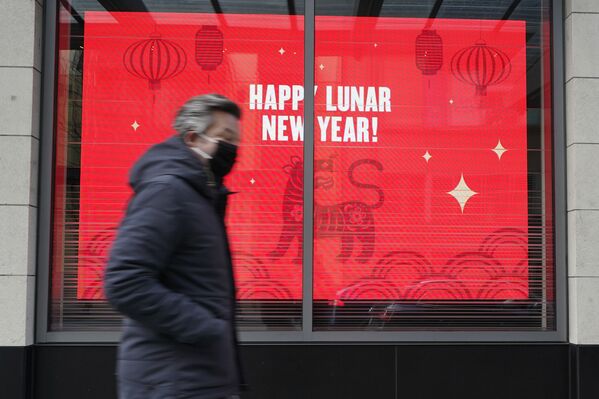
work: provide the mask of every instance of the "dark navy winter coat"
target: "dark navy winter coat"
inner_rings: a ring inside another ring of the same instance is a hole
[[[130,180],[134,193],[112,249],[105,277],[105,292],[110,304],[125,316],[123,336],[118,354],[117,370],[121,399],[219,398],[238,393],[242,381],[238,358],[234,316],[235,312],[234,287],[231,261],[224,223],[226,190],[210,184],[203,165],[179,137],[175,136],[151,148],[136,164],[131,171]]]

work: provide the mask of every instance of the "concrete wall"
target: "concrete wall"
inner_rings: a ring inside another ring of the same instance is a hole
[[[0,206],[0,292],[0,346],[21,346],[33,343],[35,290],[37,194],[40,94],[42,42],[42,0],[2,0],[0,18]]]
[[[599,0],[567,0],[565,6],[566,108],[567,182],[568,240],[569,322],[570,341],[579,344],[599,344]]]

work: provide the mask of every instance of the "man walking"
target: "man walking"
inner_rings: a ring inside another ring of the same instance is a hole
[[[226,200],[228,193],[222,182],[235,163],[240,134],[239,129],[240,109],[235,103],[223,96],[212,94],[190,98],[179,110],[173,123],[177,135],[149,149],[133,167],[130,174],[130,184],[134,192],[112,248],[105,276],[105,293],[110,304],[125,316],[124,329],[118,354],[117,371],[120,399],[219,399],[238,394],[242,382],[235,329],[235,291],[230,253],[224,222]]]

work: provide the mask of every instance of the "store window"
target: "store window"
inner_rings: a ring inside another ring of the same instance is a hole
[[[240,330],[272,337],[279,332],[301,341],[311,333],[368,332],[364,339],[376,339],[376,333],[411,331],[552,331],[556,330],[553,213],[550,6],[543,0],[502,1],[317,1],[313,20],[305,20],[303,1],[244,2],[133,1],[67,0],[59,1],[56,61],[53,210],[48,332],[117,331],[121,320],[103,299],[102,276],[110,245],[131,194],[127,181],[129,168],[147,148],[175,133],[170,126],[175,110],[190,96],[217,91],[242,104],[242,154],[227,184],[233,192],[227,218],[235,266]],[[313,88],[305,84],[304,56],[313,64]],[[315,43],[304,42],[305,28],[313,29]],[[304,108],[304,98],[314,94],[314,107]],[[304,127],[305,113],[313,116],[314,125]],[[304,135],[311,136],[314,146],[304,146]],[[311,214],[305,214],[305,197],[310,199]]]
[[[551,169],[544,168],[551,157],[551,141],[545,117],[550,116],[546,58],[550,50],[546,28],[548,10],[541,1],[439,1],[417,2],[387,1],[350,4],[325,0],[316,2],[315,95],[314,204],[314,326],[316,330],[542,330],[554,327],[551,210]]]
[[[228,209],[231,241],[236,267],[241,327],[247,329],[295,330],[301,328],[302,274],[301,250],[284,257],[280,240],[295,239],[294,233],[282,232],[280,216],[284,193],[276,188],[284,186],[286,176],[280,166],[290,159],[301,159],[303,152],[302,140],[291,140],[273,145],[261,137],[262,114],[269,116],[274,124],[283,114],[296,126],[301,126],[303,111],[303,16],[303,3],[248,6],[247,2],[221,2],[192,5],[182,1],[123,2],[107,8],[105,1],[74,1],[60,3],[56,151],[55,203],[50,330],[116,330],[121,320],[107,305],[102,288],[102,278],[109,249],[131,193],[128,183],[128,169],[148,147],[172,135],[171,121],[178,107],[191,96],[209,92],[218,92],[238,101],[243,107],[243,149],[233,175],[228,182],[230,189],[240,193],[233,196]],[[277,104],[270,102],[271,90],[265,86],[271,81],[289,87],[286,112],[275,111]],[[294,199],[292,216],[295,228],[302,229],[302,196]],[[297,128],[288,135],[298,135]]]

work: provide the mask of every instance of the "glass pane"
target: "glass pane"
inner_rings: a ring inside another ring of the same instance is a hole
[[[236,194],[230,197],[227,218],[237,280],[239,324],[241,330],[293,330],[301,328],[302,279],[301,240],[303,199],[284,190],[289,166],[301,169],[303,98],[303,17],[303,2],[270,1],[252,5],[244,1],[196,2],[183,1],[121,1],[74,0],[60,2],[56,128],[56,150],[50,331],[115,330],[120,326],[120,319],[106,303],[102,290],[102,279],[107,255],[117,227],[132,193],[127,183],[129,168],[147,148],[175,134],[170,124],[178,107],[191,96],[213,92],[221,93],[240,103],[242,110],[242,143],[238,163],[225,184]],[[281,219],[281,205],[293,207],[293,220]],[[273,103],[271,81],[286,86]],[[293,181],[301,187],[301,174]]]
[[[549,6],[539,0],[507,1],[322,1],[317,2],[315,79],[314,248],[314,330],[502,330],[539,331],[555,329],[551,166]]]

